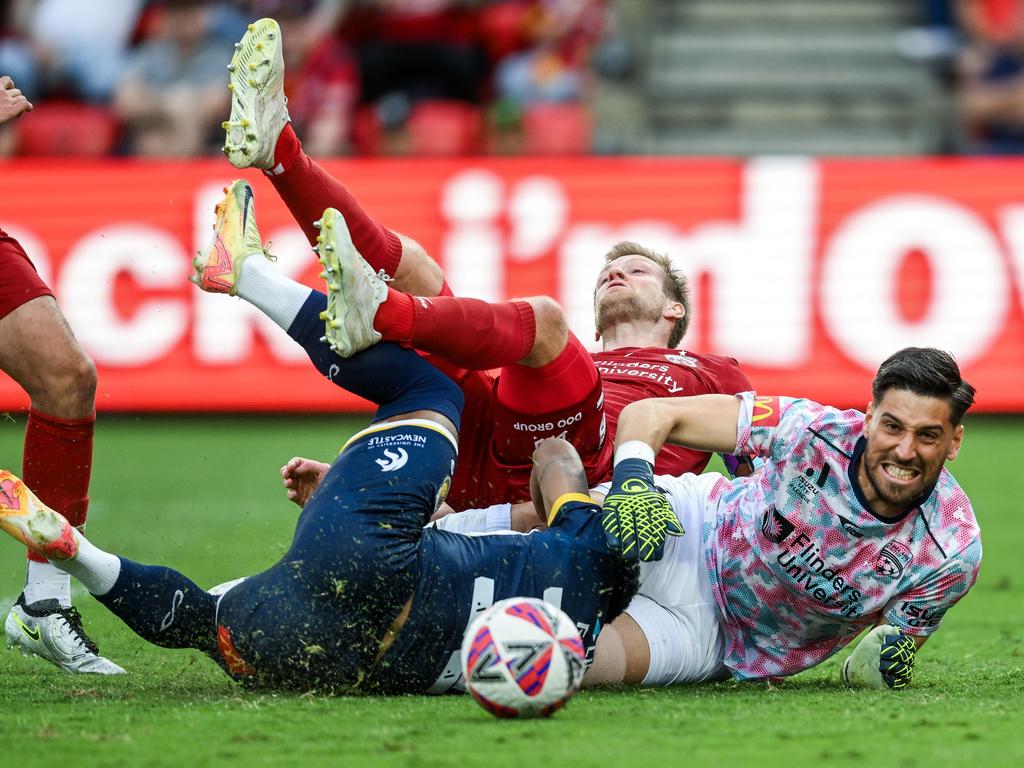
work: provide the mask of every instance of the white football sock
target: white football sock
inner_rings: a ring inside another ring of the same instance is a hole
[[[74,558],[62,561],[53,561],[54,565],[74,577],[93,595],[101,596],[109,592],[116,582],[121,571],[121,561],[117,556],[101,550],[86,539],[81,533],[76,531],[78,542],[78,553]]]
[[[24,588],[25,602],[29,604],[43,600],[56,599],[62,607],[71,607],[70,579],[69,575],[49,562],[40,562],[28,560],[27,574]]]
[[[238,296],[256,307],[280,327],[287,331],[312,291],[310,288],[281,274],[260,254],[253,254],[243,261],[236,287]]]

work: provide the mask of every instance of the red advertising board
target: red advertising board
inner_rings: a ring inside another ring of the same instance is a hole
[[[592,340],[591,290],[604,251],[618,240],[633,240],[667,252],[692,277],[695,317],[684,348],[731,355],[740,360],[760,393],[801,395],[843,406],[864,407],[873,370],[889,352],[906,345],[935,345],[952,351],[979,392],[978,410],[1024,411],[1024,396],[1016,379],[1024,369],[1024,163],[1004,160],[827,160],[776,158],[747,161],[597,158],[560,160],[538,159],[332,161],[326,164],[383,224],[418,239],[441,263],[457,293],[492,299],[547,293],[561,301],[578,336]],[[238,299],[203,294],[186,281],[192,256],[210,237],[214,203],[235,173],[224,161],[178,162],[10,161],[0,165],[0,227],[19,239],[50,283],[81,342],[99,366],[99,410],[343,410],[361,404],[320,378],[293,343]],[[246,172],[256,191],[258,219],[282,270],[316,287],[318,270],[304,239],[266,178]],[[0,376],[0,409],[21,408],[27,399],[13,382]]]

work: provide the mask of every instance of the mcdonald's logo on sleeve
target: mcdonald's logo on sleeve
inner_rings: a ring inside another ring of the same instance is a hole
[[[781,406],[780,399],[776,396],[758,396],[754,398],[751,424],[756,427],[773,427],[778,426],[780,419]]]

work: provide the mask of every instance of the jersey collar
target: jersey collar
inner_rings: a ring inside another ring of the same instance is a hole
[[[852,455],[848,465],[848,477],[855,496],[862,507],[875,518],[886,525],[894,525],[904,520],[910,513],[919,508],[933,493],[937,482],[926,488],[924,492],[911,503],[905,511],[898,516],[893,518],[880,516],[874,511],[865,497],[858,480],[857,469],[862,458],[866,445],[866,438],[862,435],[857,441]]]

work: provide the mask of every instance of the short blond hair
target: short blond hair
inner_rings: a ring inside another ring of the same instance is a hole
[[[663,290],[666,297],[673,301],[681,303],[684,308],[684,316],[676,321],[668,341],[668,348],[677,348],[686,334],[691,316],[691,303],[688,279],[682,271],[674,268],[668,255],[629,241],[621,241],[613,246],[605,255],[605,265],[624,256],[636,255],[649,259],[664,271]]]

